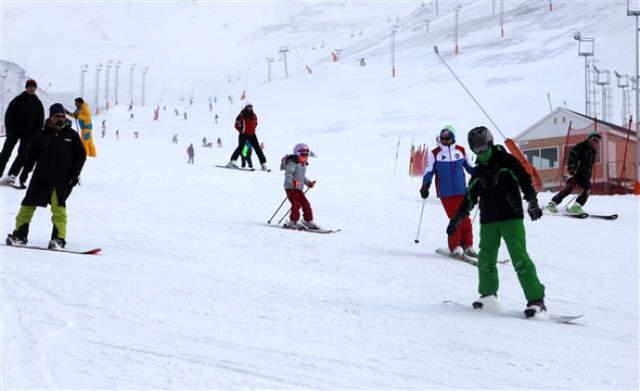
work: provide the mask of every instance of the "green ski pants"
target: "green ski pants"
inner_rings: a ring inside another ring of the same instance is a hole
[[[55,188],[51,196],[51,203],[50,201],[52,215],[51,220],[57,232],[57,237],[63,239],[66,237],[66,228],[67,218],[66,207],[59,206]],[[16,217],[16,231],[20,231],[20,228],[30,223],[37,207],[35,206],[26,206],[22,205]]]
[[[497,266],[497,258],[501,238],[505,241],[509,254],[525,296],[528,301],[544,298],[544,287],[538,279],[535,266],[527,253],[524,223],[521,218],[493,223],[481,224],[480,231],[480,247],[478,263],[479,281],[479,294],[484,295],[498,294],[499,280]]]

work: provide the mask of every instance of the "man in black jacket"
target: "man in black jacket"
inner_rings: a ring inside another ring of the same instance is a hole
[[[520,190],[528,204],[527,212],[532,220],[538,220],[543,214],[538,205],[537,198],[531,179],[518,160],[499,145],[493,145],[493,137],[486,127],[481,126],[470,130],[468,137],[469,145],[473,152],[477,154],[476,165],[465,194],[465,198],[446,230],[448,234],[453,233],[479,200],[480,214],[480,238],[478,264],[480,298],[472,304],[474,308],[497,306],[497,293],[499,285],[498,273],[496,264],[501,240],[505,242],[520,283],[527,301],[526,316],[531,317],[546,311],[544,300],[545,287],[539,281],[535,265],[527,253],[525,228],[523,223],[524,213]]]
[[[53,228],[49,248],[54,249],[64,248],[65,244],[67,215],[65,202],[72,189],[78,182],[81,170],[86,159],[86,152],[77,133],[66,120],[65,111],[63,105],[55,102],[50,108],[50,116],[45,124],[44,130],[35,135],[27,152],[24,169],[20,177],[21,182],[26,182],[28,176],[35,164],[36,167],[20,209],[16,218],[16,227],[12,234],[8,235],[6,242],[9,245],[26,245],[29,227],[37,206],[45,207],[51,204]]]
[[[547,206],[546,209],[553,213],[558,213],[557,206],[562,202],[565,197],[572,193],[577,184],[582,190],[575,203],[566,210],[570,213],[579,214],[584,213],[582,208],[585,204],[590,193],[592,170],[599,148],[601,137],[598,133],[593,132],[588,135],[587,139],[577,144],[570,150],[568,162],[568,171],[571,176],[567,181],[564,188],[557,194],[552,199]]]
[[[41,130],[44,122],[44,109],[42,103],[36,95],[37,83],[31,79],[26,82],[25,91],[13,99],[10,103],[5,114],[5,118],[6,138],[0,156],[0,177],[2,176],[7,163],[16,144],[20,142],[17,155],[8,172],[8,177],[3,181],[5,184],[14,185],[16,177],[19,175],[24,163],[25,152],[31,139],[36,132]],[[20,187],[25,188],[22,182]]]

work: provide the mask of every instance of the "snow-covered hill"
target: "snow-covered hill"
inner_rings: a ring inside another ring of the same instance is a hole
[[[154,5],[94,4],[95,15],[79,17],[80,5],[10,5],[3,8],[4,28],[23,35],[6,34],[3,56],[25,67],[30,75],[76,88],[78,64],[117,59],[149,62],[154,104],[166,84],[159,121],[152,121],[152,107],[134,106],[135,121],[122,105],[93,118],[98,157],[89,160],[68,205],[70,248],[103,247],[101,256],[77,256],[0,247],[2,295],[2,388],[568,388],[638,388],[638,253],[638,197],[591,197],[588,210],[620,213],[618,221],[576,220],[547,216],[536,222],[526,221],[529,251],[546,288],[549,311],[558,314],[584,314],[578,326],[479,314],[443,304],[444,299],[467,304],[476,298],[477,270],[433,253],[446,244],[446,217],[438,199],[427,199],[419,245],[414,244],[420,209],[419,181],[405,176],[409,142],[430,144],[443,124],[453,123],[463,146],[467,129],[487,121],[432,54],[432,44],[439,44],[450,63],[508,134],[513,135],[547,111],[546,94],[580,109],[583,71],[571,34],[576,30],[596,35],[602,53],[627,53],[633,30],[622,2],[592,3],[557,2],[553,14],[545,10],[546,2],[507,2],[507,38],[499,41],[490,2],[470,2],[462,9],[461,55],[451,56],[451,3],[441,1],[441,17],[432,17],[432,39],[413,29],[424,16],[419,3],[271,3],[254,7],[196,2]],[[307,142],[317,154],[307,172],[319,184],[308,193],[319,225],[343,229],[333,236],[280,230],[264,224],[284,197],[279,159],[298,142]],[[247,91],[259,117],[258,134],[273,172],[236,172],[212,167],[228,160],[237,138],[232,127],[250,63]],[[24,52],[16,48],[37,39],[20,25],[25,19],[46,24],[45,14],[58,10],[71,34],[57,41],[52,33]],[[521,311],[525,302],[511,265],[500,266],[500,300],[505,310]],[[0,236],[10,233],[23,193],[1,187]],[[290,79],[280,77],[282,63],[274,63],[274,81],[267,84],[264,57],[282,45],[290,45]],[[387,35],[396,15],[402,28],[398,36],[398,77],[391,79]],[[30,243],[45,244],[50,234],[49,211],[40,208],[32,225]],[[79,57],[47,63],[46,48],[55,41],[76,49]],[[632,53],[601,58],[602,66],[631,68]],[[200,148],[201,138],[223,138],[224,148]],[[196,165],[187,165],[185,148],[194,142]],[[342,62],[331,63],[328,49],[343,48]],[[196,99],[193,106],[177,98],[193,89]],[[224,49],[224,57],[206,49],[213,40]],[[227,74],[243,74],[241,82],[226,83]],[[402,142],[396,176],[394,161],[398,139]],[[207,97],[219,97],[213,113],[208,110]],[[102,120],[107,126],[105,138],[99,137]],[[360,56],[368,59],[366,68],[357,65]],[[305,73],[304,62],[311,63],[313,74]],[[542,193],[539,201],[547,202],[552,194]],[[179,134],[179,144],[171,144],[172,134]],[[478,20],[465,22],[465,12]],[[326,51],[318,52],[323,38]]]

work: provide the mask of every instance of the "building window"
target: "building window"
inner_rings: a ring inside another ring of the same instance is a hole
[[[566,118],[564,115],[562,118],[562,122],[563,124],[566,123]]]
[[[558,158],[558,147],[549,147],[547,148],[543,148],[524,150],[523,152],[528,161],[537,169],[551,169],[559,167]]]
[[[557,124],[557,117],[554,117],[554,124]]]

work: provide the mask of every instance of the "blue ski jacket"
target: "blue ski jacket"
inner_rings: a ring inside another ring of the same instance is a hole
[[[436,181],[436,190],[439,198],[464,195],[466,190],[466,180],[464,170],[472,176],[474,169],[473,164],[463,147],[454,143],[448,146],[441,144],[430,152],[427,156],[427,165],[423,179],[423,183],[430,187],[434,174]]]

